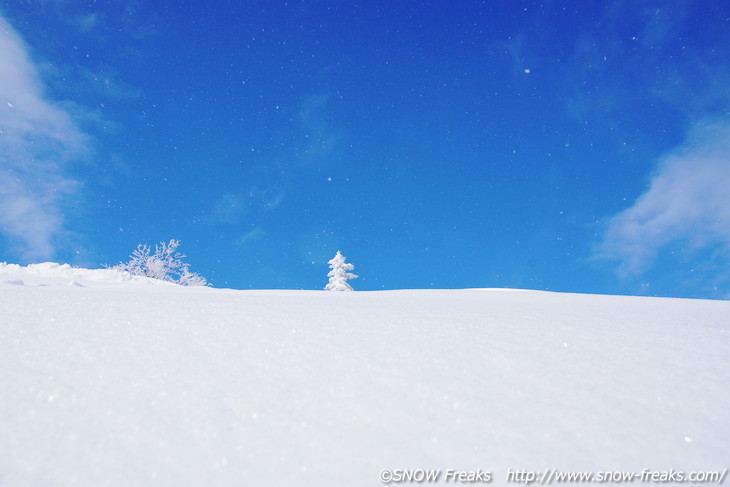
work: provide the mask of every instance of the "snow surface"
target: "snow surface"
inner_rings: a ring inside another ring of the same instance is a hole
[[[382,468],[432,468],[492,471],[495,485],[504,485],[508,469],[618,470],[635,469],[721,470],[730,466],[730,302],[568,294],[515,290],[417,290],[341,293],[318,291],[248,291],[182,287],[109,270],[84,270],[49,263],[23,267],[0,263],[0,486],[207,485],[377,486]]]

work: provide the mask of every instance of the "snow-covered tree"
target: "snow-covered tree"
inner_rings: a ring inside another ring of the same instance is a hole
[[[345,262],[346,258],[338,251],[334,258],[328,262],[329,266],[332,270],[327,274],[329,278],[329,283],[326,285],[325,290],[332,291],[353,291],[353,289],[347,282],[347,280],[357,278],[358,276],[347,271],[354,270],[354,265]]]
[[[191,272],[189,270],[189,265],[185,263],[182,271],[179,276],[178,284],[185,286],[207,286],[208,284],[206,279],[202,276],[197,273]]]
[[[155,245],[155,254],[147,244],[140,244],[130,257],[130,261],[113,266],[112,268],[128,272],[133,275],[148,277],[187,286],[207,286],[207,280],[198,274],[189,271],[189,265],[181,260],[187,256],[176,251],[181,241],[172,238],[168,243],[161,242],[159,245]]]

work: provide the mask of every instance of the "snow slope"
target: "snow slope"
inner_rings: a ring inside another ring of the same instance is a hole
[[[493,471],[494,485],[504,485],[508,470],[724,469],[730,465],[730,302],[567,294],[504,290],[418,290],[342,293],[315,291],[249,291],[179,287],[107,270],[85,270],[50,264],[26,267],[0,265],[0,486],[210,485],[377,486],[381,469],[420,468]]]

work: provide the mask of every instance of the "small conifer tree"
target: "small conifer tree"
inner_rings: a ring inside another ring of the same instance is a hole
[[[353,289],[347,282],[347,280],[357,278],[358,276],[348,271],[354,270],[354,265],[345,262],[346,258],[338,251],[334,258],[328,262],[331,271],[328,273],[329,281],[324,290],[333,291],[353,291]]]

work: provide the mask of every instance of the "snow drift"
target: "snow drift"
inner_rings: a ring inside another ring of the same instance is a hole
[[[381,469],[413,468],[493,471],[494,485],[503,485],[508,470],[722,469],[728,467],[730,428],[730,302],[564,294],[529,291],[489,290],[419,290],[341,293],[314,291],[247,291],[181,287],[109,270],[86,270],[51,264],[23,267],[0,263],[0,485],[239,485],[380,485]]]

